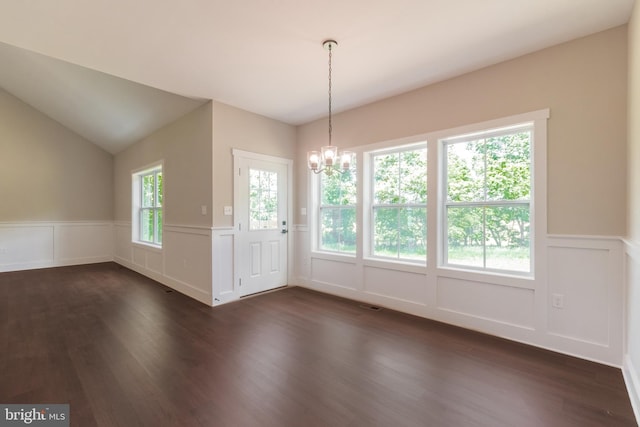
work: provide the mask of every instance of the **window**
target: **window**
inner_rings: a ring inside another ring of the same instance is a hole
[[[372,256],[407,261],[417,261],[426,263],[427,219],[426,205],[427,201],[427,150],[425,144],[388,152],[374,153],[370,156],[372,169],[371,202],[371,246],[370,251]]]
[[[322,252],[317,258],[332,259],[329,253],[348,254],[364,264],[403,271],[427,272],[465,278],[482,274],[484,281],[490,275],[507,275],[525,286],[544,266],[544,243],[547,228],[546,207],[546,156],[548,108],[446,130],[358,147],[361,174],[356,183],[356,172],[313,175],[314,183],[310,188],[312,233],[310,241],[313,248]],[[427,259],[433,269],[427,269]]]
[[[319,174],[320,186],[319,223],[319,237],[318,250],[350,254],[355,254],[357,234],[356,207],[357,200],[356,187],[356,165],[354,160],[351,169],[342,173],[334,172],[329,175],[323,173]]]
[[[522,273],[530,273],[532,253],[531,235],[532,203],[532,162],[533,122],[443,140],[444,179],[441,184],[443,193],[444,247],[443,253],[445,265],[492,271],[502,271]]]
[[[162,236],[163,214],[162,208],[163,202],[163,181],[162,164],[152,168],[139,172],[133,174],[133,222],[133,240],[138,242],[161,246],[162,242]]]
[[[249,230],[272,230],[278,228],[278,176],[277,172],[249,168],[249,205]]]

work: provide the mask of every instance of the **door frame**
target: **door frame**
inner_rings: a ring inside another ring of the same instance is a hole
[[[233,228],[237,244],[241,241],[239,233],[248,232],[248,223],[243,231],[239,230],[238,220],[239,202],[243,194],[240,187],[238,179],[241,159],[258,160],[285,165],[287,169],[287,204],[286,208],[287,216],[287,226],[288,232],[286,236],[287,253],[286,264],[286,281],[289,286],[289,281],[293,276],[293,256],[294,252],[292,232],[295,230],[292,225],[293,211],[293,160],[285,158],[257,153],[232,148],[233,164],[233,193],[234,197],[233,206]],[[234,277],[237,299],[240,294],[240,261],[238,258],[238,262],[234,263]]]

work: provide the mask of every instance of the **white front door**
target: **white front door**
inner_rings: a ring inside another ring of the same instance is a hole
[[[248,153],[234,152],[236,171],[236,206],[239,253],[239,287],[240,297],[280,287],[287,285],[288,255],[288,189],[289,161],[285,159],[274,159]]]

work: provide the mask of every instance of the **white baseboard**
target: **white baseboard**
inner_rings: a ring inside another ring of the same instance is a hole
[[[127,223],[115,223],[115,248],[114,261],[128,268],[163,284],[198,301],[211,306],[213,300],[211,270],[211,229],[206,227],[165,225],[162,248],[149,247],[131,242],[131,225]]]
[[[212,305],[212,297],[210,293],[207,293],[186,283],[142,267],[120,257],[116,256],[114,259],[115,262],[127,268],[152,279],[196,300],[210,306]]]
[[[19,271],[37,269],[59,267],[67,266],[91,264],[107,262],[111,262],[114,260],[112,255],[106,255],[106,256],[74,258],[59,260],[35,262],[29,262],[0,265],[0,272],[4,272]]]
[[[637,371],[628,355],[625,358],[623,368],[622,370],[624,379],[628,392],[631,403],[637,421],[640,425],[640,378]]]

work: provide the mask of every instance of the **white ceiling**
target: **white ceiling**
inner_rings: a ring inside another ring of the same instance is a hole
[[[77,132],[115,152],[136,139],[121,138],[115,147],[106,135],[134,127],[146,133],[143,114],[154,115],[152,105],[163,104],[167,121],[167,111],[186,111],[208,98],[289,123],[301,124],[327,115],[327,53],[320,44],[325,38],[334,38],[340,43],[333,56],[333,111],[345,110],[550,46],[626,23],[635,0],[327,0],[320,2],[297,0],[95,0],[0,1],[0,41],[11,46],[0,46],[0,86],[12,93],[27,86],[31,104]],[[118,115],[118,96],[105,102],[104,91],[91,92],[93,87],[114,84],[109,92],[125,93],[151,108],[134,108]],[[109,77],[78,77],[88,71],[12,48],[17,47],[131,81],[115,90],[118,81]],[[84,83],[67,85],[64,90],[82,92],[68,94],[62,99],[47,87],[60,81]],[[196,100],[155,93],[148,88],[136,90],[130,82],[135,82]],[[55,111],[66,110],[67,123],[55,116]],[[91,128],[102,128],[105,134],[91,136]],[[84,97],[95,98],[76,105],[73,101]]]

